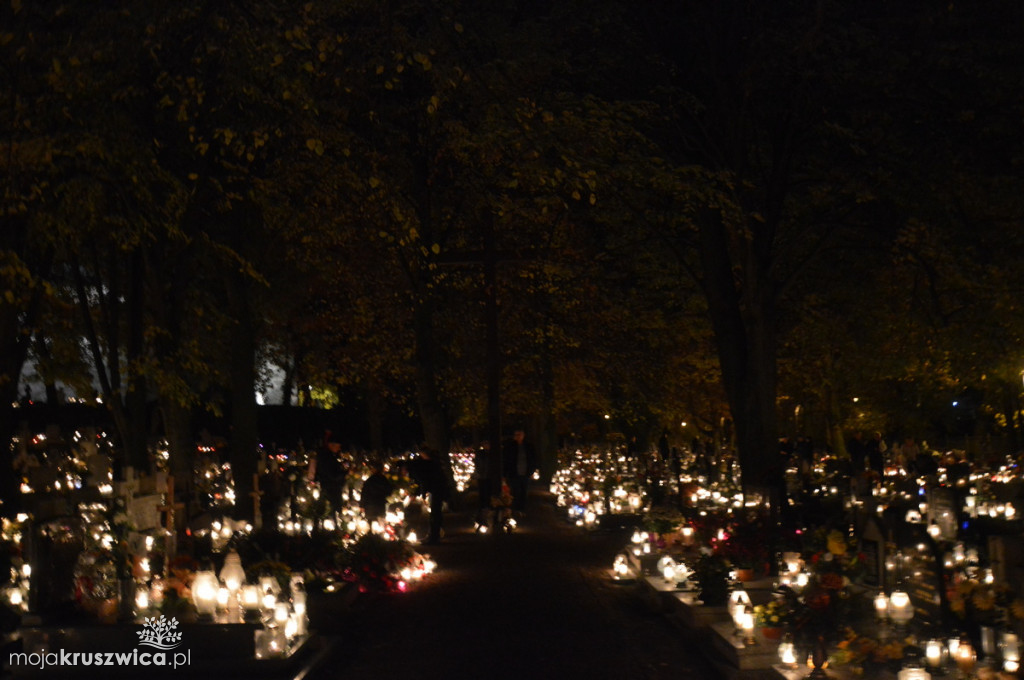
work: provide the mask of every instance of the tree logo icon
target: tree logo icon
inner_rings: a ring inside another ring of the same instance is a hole
[[[181,642],[182,633],[175,630],[178,624],[176,618],[167,619],[162,615],[158,618],[144,618],[143,629],[137,632],[140,637],[139,645],[148,646],[163,650],[170,650],[176,648]]]

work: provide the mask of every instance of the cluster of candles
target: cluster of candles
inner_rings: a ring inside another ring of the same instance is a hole
[[[997,643],[995,629],[983,629],[982,650],[982,657],[979,661],[978,653],[969,637],[960,635],[947,638],[933,637],[923,641],[924,666],[934,674],[941,675],[946,667],[952,664],[965,676],[969,678],[979,663],[989,667],[1001,666],[1003,671],[1014,674],[1020,670],[1021,662],[1021,642],[1017,634],[1011,631],[1003,631]],[[910,676],[910,680],[928,677],[921,675]]]
[[[905,627],[913,618],[915,613],[913,604],[908,593],[902,587],[898,586],[887,596],[884,590],[880,590],[873,600],[875,615],[880,622],[891,621],[899,627]]]
[[[752,645],[756,643],[756,639],[754,635],[755,625],[755,620],[752,602],[745,590],[737,589],[730,592],[729,611],[735,627],[735,633],[738,637],[742,637],[745,645]]]
[[[800,593],[809,582],[811,576],[804,569],[804,562],[799,552],[783,552],[780,564],[778,582],[780,586],[787,586],[797,593]]]
[[[475,456],[473,452],[469,451],[452,451],[449,456],[454,482],[456,487],[459,492],[463,492],[468,486],[475,472]]]
[[[308,633],[308,618],[306,612],[306,595],[301,574],[292,574],[288,589],[288,595],[284,595],[280,584],[274,576],[261,576],[258,583],[248,584],[238,553],[231,551],[226,556],[219,575],[212,570],[202,570],[195,573],[191,586],[192,599],[201,620],[222,623],[260,622],[262,626],[256,632],[256,658],[268,658],[288,655]],[[163,599],[163,582],[156,576],[151,587],[139,587],[136,593],[135,610],[140,620],[158,609]]]

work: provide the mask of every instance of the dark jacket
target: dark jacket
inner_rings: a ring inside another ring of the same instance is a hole
[[[446,474],[439,459],[435,457],[428,458],[418,457],[409,461],[407,466],[410,476],[418,485],[422,494],[430,493],[436,497],[444,499],[450,498],[450,487]]]
[[[519,451],[519,445],[514,439],[506,440],[503,450],[502,463],[503,473],[507,480],[520,476],[517,467]],[[524,440],[523,445],[526,457],[526,471],[525,476],[530,476],[537,467],[537,459],[535,450],[532,444],[528,441]]]

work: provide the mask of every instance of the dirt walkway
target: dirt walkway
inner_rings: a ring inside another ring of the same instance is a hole
[[[708,679],[716,677],[682,633],[672,628],[661,616],[648,613],[631,587],[615,584],[608,577],[608,568],[628,537],[621,531],[585,532],[568,525],[547,494],[534,496],[527,521],[512,535],[475,535],[471,529],[471,512],[453,513],[446,518],[446,541],[428,549],[439,565],[438,572],[408,593],[357,601],[353,609],[335,617],[331,629],[324,630],[337,644],[333,653],[308,679],[478,679],[482,680],[551,678]]]

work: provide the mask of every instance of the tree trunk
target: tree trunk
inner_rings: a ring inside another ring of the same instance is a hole
[[[744,493],[756,495],[769,502],[774,513],[780,508],[784,491],[784,470],[778,448],[776,401],[777,391],[777,366],[774,299],[763,254],[756,252],[756,240],[744,244],[742,272],[737,273],[730,250],[728,229],[719,210],[709,208],[701,218],[699,229],[700,251],[705,287],[725,389],[734,421],[738,456],[741,468]]]
[[[246,293],[244,281],[234,280],[233,285],[234,309],[238,310],[233,330],[230,375],[231,414],[230,459],[236,494],[235,515],[237,519],[254,520],[252,499],[253,477],[256,472],[259,446],[258,423],[258,407],[255,396],[256,374],[256,345],[250,304]]]
[[[169,397],[162,397],[161,402],[161,411],[165,436],[168,442],[170,455],[169,466],[169,471],[175,478],[175,488],[187,493],[191,490],[196,448],[196,441],[192,429],[192,419],[191,410]]]
[[[383,422],[385,402],[381,393],[381,389],[376,383],[372,382],[366,388],[367,412],[368,426],[371,449],[381,453],[384,449]]]
[[[129,365],[128,386],[125,402],[127,432],[123,433],[125,437],[126,462],[141,471],[148,471],[147,432],[148,428],[147,405],[147,381],[136,367],[142,361],[144,352],[146,323],[144,312],[145,294],[143,259],[141,250],[136,249],[131,257],[130,284],[127,292],[128,310],[128,335],[126,348]]]
[[[436,374],[435,351],[432,322],[432,310],[427,302],[417,307],[414,318],[414,329],[416,341],[415,355],[415,379],[417,400],[425,444],[443,454],[449,452],[449,436],[447,422],[440,397]],[[447,460],[447,456],[442,456],[442,460]]]

